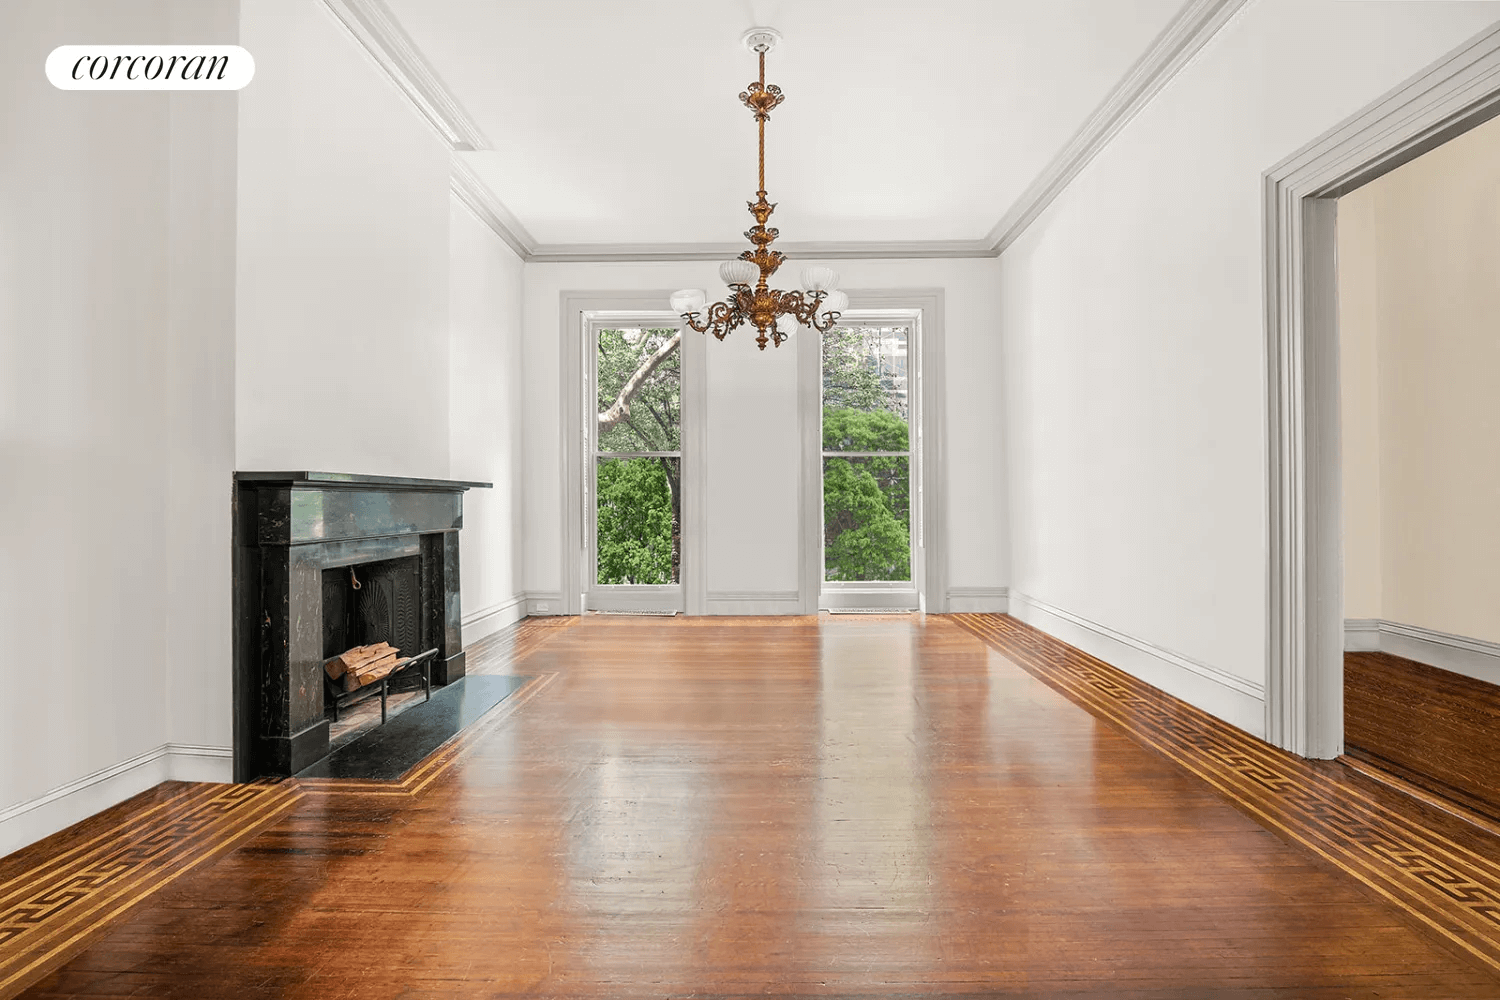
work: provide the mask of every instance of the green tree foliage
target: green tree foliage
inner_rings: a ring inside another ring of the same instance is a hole
[[[909,458],[894,455],[850,458],[824,457],[825,578],[838,581],[893,581],[910,579],[910,529]],[[909,426],[898,410],[902,406],[888,381],[882,379],[865,334],[858,330],[837,329],[823,336],[823,450],[850,452],[906,452],[909,447]]]
[[[667,584],[676,581],[680,555],[680,472],[676,458],[639,458],[601,462],[598,468],[596,521],[599,584]],[[597,411],[599,415],[598,449],[604,452],[672,451],[680,449],[680,356],[676,329],[600,330],[596,359]],[[643,371],[648,373],[632,386],[632,378]]]
[[[865,338],[858,329],[836,328],[822,335],[823,375],[823,402],[825,409],[840,409],[872,411],[888,407],[889,394],[881,384],[880,377],[867,352]]]
[[[825,451],[892,451],[905,452],[909,446],[909,431],[907,423],[894,413],[885,409],[870,411],[836,408],[825,405],[823,412],[823,447]]]
[[[871,457],[827,457],[824,464],[825,567],[828,580],[910,580],[910,524],[909,461],[903,454]],[[663,458],[603,460],[598,468],[597,509],[598,583],[603,584],[666,584],[676,580],[680,554],[680,493],[678,460]],[[605,452],[674,451],[680,447],[680,357],[674,329],[634,331],[604,330],[599,335],[597,361],[599,448]],[[888,373],[881,373],[867,330],[840,328],[823,335],[823,450],[855,452],[906,452],[909,446],[904,402]]]
[[[600,450],[608,452],[674,451],[679,448],[680,411],[680,350],[674,349],[629,396],[624,416],[610,427],[601,425],[598,444]],[[597,357],[597,412],[603,416],[614,407],[632,376],[665,344],[669,343],[677,331],[669,329],[652,329],[640,331],[602,330],[599,335]]]
[[[893,581],[910,579],[909,482],[908,458],[901,456],[857,458],[824,458],[825,577],[831,581]]]
[[[599,463],[597,478],[597,567],[599,584],[667,584],[673,582],[676,538],[676,511],[663,460],[648,458],[605,460]]]

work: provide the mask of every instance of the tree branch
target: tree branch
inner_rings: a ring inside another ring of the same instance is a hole
[[[631,375],[622,388],[618,398],[607,410],[598,414],[598,431],[602,433],[612,429],[629,415],[631,401],[652,374],[680,344],[682,333],[679,329],[666,341]]]

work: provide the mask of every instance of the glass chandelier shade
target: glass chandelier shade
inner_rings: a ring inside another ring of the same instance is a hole
[[[758,331],[757,344],[762,351],[769,342],[778,347],[802,325],[824,332],[832,328],[848,304],[848,296],[837,289],[838,275],[826,266],[807,267],[802,274],[802,291],[783,291],[769,287],[769,280],[785,259],[781,251],[770,249],[779,231],[766,225],[776,206],[767,201],[765,179],[765,127],[771,111],[785,99],[779,86],[765,84],[765,58],[780,36],[773,29],[757,28],[746,33],[745,44],[758,54],[760,75],[738,97],[753,113],[759,130],[759,187],[756,201],[746,203],[756,224],[744,234],[752,245],[736,259],[722,263],[718,274],[730,291],[726,298],[708,305],[705,291],[698,289],[683,289],[670,296],[671,307],[691,328],[723,340],[729,332],[748,322]]]

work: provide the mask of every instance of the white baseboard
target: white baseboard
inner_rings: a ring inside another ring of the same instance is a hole
[[[1009,604],[1009,592],[1007,587],[949,587],[947,593],[947,611],[951,613],[1007,613]]]
[[[230,747],[178,744],[167,744],[167,776],[171,780],[206,783],[231,783],[233,779],[233,751]]]
[[[527,595],[519,594],[510,599],[465,616],[461,622],[461,644],[466,647],[527,616]]]
[[[562,615],[563,598],[561,592],[541,592],[529,591],[524,594],[525,616],[553,616]]]
[[[706,596],[705,614],[710,615],[797,615],[803,613],[799,592],[794,591],[709,591]]]
[[[1008,600],[1011,615],[1233,725],[1263,739],[1265,731],[1265,699],[1264,686],[1052,606],[1017,591],[1009,591]]]
[[[0,856],[11,853],[127,799],[168,779],[167,745],[164,744],[117,764],[104,768],[52,789],[33,799],[12,805],[0,811]]]
[[[1380,651],[1380,619],[1345,619],[1345,642],[1344,647],[1346,651]]]
[[[1345,650],[1350,651],[1379,651],[1409,659],[1500,686],[1500,643],[1493,642],[1380,619],[1350,619],[1345,621]]]
[[[52,789],[37,797],[0,810],[0,857],[9,854],[109,808],[166,780],[221,783],[233,781],[233,754],[231,748],[180,744],[164,744],[151,750]]]
[[[859,609],[863,610],[880,608],[895,611],[916,611],[920,605],[920,595],[915,588],[898,589],[889,587],[860,587],[851,586],[825,589],[820,593],[819,610]]]
[[[166,780],[178,777],[178,769],[185,775],[180,780],[205,780],[185,776],[201,768],[223,776],[211,780],[227,780],[232,771],[231,752],[226,748],[188,748],[163,745],[54,788],[33,799],[12,805],[0,811],[0,857],[9,854],[117,804]],[[220,761],[192,752],[212,750],[223,755]]]

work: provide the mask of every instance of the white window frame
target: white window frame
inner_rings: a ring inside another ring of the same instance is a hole
[[[583,450],[585,466],[582,470],[584,526],[584,611],[685,611],[685,592],[682,583],[687,544],[686,531],[682,531],[678,583],[662,585],[640,584],[599,584],[597,567],[597,469],[601,458],[622,460],[640,457],[675,457],[678,461],[679,489],[683,489],[687,465],[683,448],[687,419],[680,400],[679,448],[672,452],[600,453],[595,408],[597,402],[597,346],[599,333],[612,329],[684,329],[680,317],[668,313],[624,314],[595,313],[584,318],[587,352],[584,356],[583,412],[580,417],[587,440]],[[685,375],[683,349],[686,344],[679,344],[679,369]],[[685,523],[684,508],[679,514]]]
[[[921,418],[922,386],[920,356],[920,314],[910,310],[873,312],[853,309],[841,316],[840,327],[900,328],[906,333],[908,442],[905,454],[908,462],[910,546],[909,560],[911,580],[902,581],[831,581],[826,579],[826,545],[819,545],[820,611],[847,608],[888,608],[892,610],[918,610],[921,604],[919,584],[922,574],[924,553],[922,524],[925,496],[921,476],[923,422]],[[820,442],[819,465],[820,497],[826,460],[831,457],[858,458],[888,453],[832,452],[822,448],[823,384],[820,349],[818,422]],[[819,516],[820,538],[826,538],[826,527]]]
[[[848,326],[902,325],[908,328],[907,366],[912,434],[911,481],[911,581],[849,582],[824,580],[822,401],[822,365],[821,336],[799,336],[800,403],[803,432],[803,458],[801,599],[803,613],[844,608],[885,608],[938,613],[946,611],[946,517],[941,483],[945,481],[943,418],[943,291],[939,289],[849,290],[850,306],[842,318]]]
[[[597,448],[597,425],[593,417],[597,330],[623,327],[680,328],[682,318],[660,307],[671,295],[670,290],[631,292],[563,292],[563,331],[561,357],[564,528],[562,542],[563,590],[559,609],[562,614],[577,615],[589,610],[628,611],[675,611],[701,615],[706,604],[704,542],[706,535],[706,435],[705,358],[702,336],[684,336],[680,348],[682,386],[680,439],[682,504],[680,582],[670,585],[598,585],[594,559],[595,514],[592,487]]]

